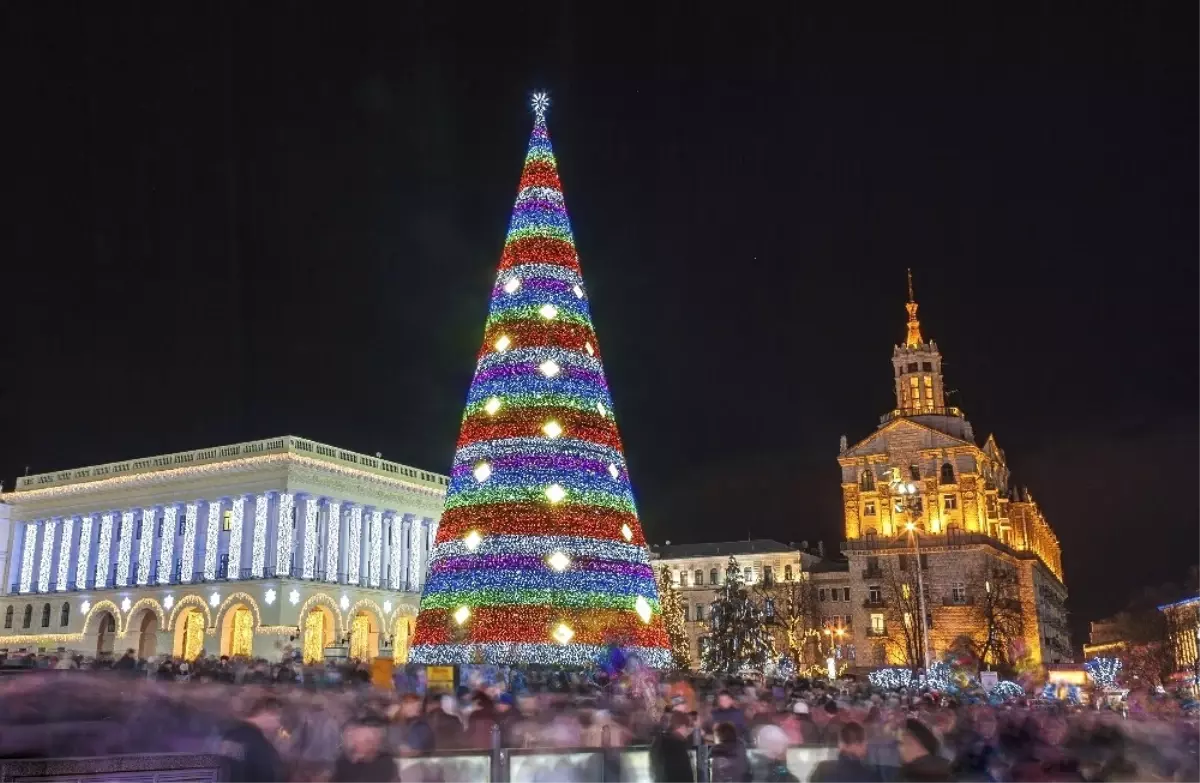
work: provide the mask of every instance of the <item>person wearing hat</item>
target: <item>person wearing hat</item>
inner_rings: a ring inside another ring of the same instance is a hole
[[[898,748],[902,764],[900,768],[900,781],[952,781],[953,777],[949,761],[939,755],[940,743],[931,729],[921,721],[915,718],[910,718],[905,721],[900,733]]]

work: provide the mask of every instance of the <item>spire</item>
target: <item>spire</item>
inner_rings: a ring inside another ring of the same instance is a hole
[[[917,317],[918,305],[915,299],[913,288],[911,269],[907,269],[908,291],[908,299],[905,306],[908,314],[906,347],[911,348],[917,347],[923,343],[920,331],[920,325]]]

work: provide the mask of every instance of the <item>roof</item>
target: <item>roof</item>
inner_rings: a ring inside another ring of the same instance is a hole
[[[656,557],[664,559],[728,556],[775,553],[798,553],[800,548],[769,539],[758,539],[754,540],[657,546],[651,548]]]
[[[1171,608],[1188,605],[1195,603],[1200,603],[1200,595],[1196,595],[1179,600],[1174,602],[1159,606],[1157,607],[1161,612]]]
[[[849,562],[845,560],[819,560],[808,567],[806,570],[810,573],[849,572]]]

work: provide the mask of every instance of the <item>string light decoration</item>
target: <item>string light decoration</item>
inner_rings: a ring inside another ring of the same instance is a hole
[[[266,541],[269,506],[269,497],[265,494],[261,494],[256,497],[255,510],[255,521],[253,533],[251,563],[252,578],[263,578],[265,570]]]
[[[618,431],[545,118],[549,99],[540,93],[534,99],[535,120],[463,418],[443,514],[434,539],[410,661],[429,664],[465,663],[591,665],[614,640],[653,668],[672,665],[670,645],[627,473]],[[416,585],[421,538],[415,524],[410,540],[410,585]]]
[[[904,689],[914,685],[913,673],[910,669],[901,667],[890,667],[876,670],[868,673],[868,679],[874,687],[887,690]]]
[[[326,581],[331,582],[337,582],[339,559],[339,546],[341,530],[341,505],[339,501],[332,500],[328,502],[328,517]]]
[[[183,533],[183,541],[180,562],[181,566],[180,581],[184,583],[192,582],[197,529],[196,531],[198,506],[197,502],[188,502],[185,507]]]
[[[149,583],[151,562],[152,558],[155,529],[154,522],[156,511],[152,508],[144,508],[141,513],[142,536],[139,543],[138,564],[136,579],[137,585],[144,586]]]
[[[134,536],[134,514],[132,510],[122,512],[119,532],[118,543],[116,587],[126,587],[129,583],[130,562],[132,555],[132,543]]]
[[[42,538],[42,543],[38,581],[39,592],[48,592],[50,581],[50,572],[52,565],[54,540],[58,521],[49,518],[43,525],[44,532]]]
[[[93,525],[93,514],[83,514],[80,520],[80,537],[76,567],[76,589],[84,589],[86,585],[89,566],[89,562]]]
[[[95,569],[95,585],[97,589],[105,589],[108,585],[108,567],[110,558],[112,541],[112,530],[114,517],[113,513],[103,513],[101,517]]]
[[[228,562],[226,578],[236,580],[240,577],[245,499],[242,495],[231,499],[231,526],[229,542]]]
[[[178,506],[170,505],[163,508],[163,528],[162,537],[160,541],[158,583],[162,585],[169,584],[171,579],[174,555],[174,545],[177,533],[177,524]]]
[[[422,573],[420,566],[421,562],[423,531],[424,520],[414,518],[409,521],[409,543],[408,576],[409,588],[414,591],[420,589]]]
[[[279,494],[277,514],[276,576],[288,574],[291,564],[295,536],[294,513],[294,496],[290,493],[285,492]]]
[[[362,513],[362,507],[358,505],[353,505],[350,510],[349,519],[349,529],[347,553],[347,583],[357,585],[360,580],[361,559]]]
[[[1018,698],[1024,695],[1024,689],[1018,684],[1012,681],[999,681],[989,690],[989,695],[997,699],[1002,700],[1013,698]]]
[[[69,567],[71,547],[74,529],[74,518],[69,516],[63,519],[63,533],[59,553],[56,588],[59,591],[66,591],[69,577]]]
[[[1115,685],[1118,674],[1122,667],[1121,659],[1114,657],[1096,657],[1085,662],[1084,667],[1085,671],[1094,684],[1099,687],[1109,687]]]
[[[208,581],[214,580],[216,576],[219,544],[221,501],[209,501],[207,510],[206,543],[204,566],[204,578]]]
[[[391,527],[391,544],[389,552],[390,557],[389,580],[389,587],[393,590],[402,590],[402,548],[400,544],[402,540],[402,517],[393,513],[390,518],[388,523]]]
[[[379,587],[381,582],[382,556],[382,511],[372,511],[370,521],[369,556],[369,565],[368,582],[370,587]]]
[[[302,575],[303,579],[312,579],[315,571],[319,505],[319,499],[309,496],[304,499],[305,517]]]

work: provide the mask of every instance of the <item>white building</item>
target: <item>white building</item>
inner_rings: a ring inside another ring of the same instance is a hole
[[[448,483],[447,477],[290,436],[18,478],[16,489],[2,496],[10,515],[6,592],[0,599],[0,651],[69,650],[93,655],[133,648],[143,656],[170,653],[191,658],[201,653],[277,657],[284,643],[302,644],[306,660],[321,658],[327,648],[347,648],[351,657],[370,658],[392,650],[397,661],[406,660],[424,575]]]

